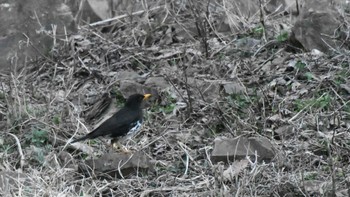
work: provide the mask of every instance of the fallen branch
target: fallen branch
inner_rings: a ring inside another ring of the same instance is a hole
[[[87,26],[93,27],[117,20],[119,20],[126,17],[131,16],[142,14],[145,12],[157,10],[161,8],[163,8],[166,6],[158,6],[153,8],[152,8],[148,10],[142,10],[134,12],[130,14],[126,14],[118,16],[104,20],[93,23],[86,25]]]

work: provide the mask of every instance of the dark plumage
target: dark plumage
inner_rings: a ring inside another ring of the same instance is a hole
[[[110,118],[104,122],[97,128],[83,137],[77,139],[70,142],[73,143],[84,140],[89,139],[93,139],[102,136],[107,136],[112,138],[116,138],[127,135],[131,134],[137,131],[141,125],[143,117],[142,109],[141,107],[142,101],[147,99],[152,95],[148,94],[143,95],[141,94],[134,94],[129,97],[126,102],[123,108],[121,109],[115,114]]]

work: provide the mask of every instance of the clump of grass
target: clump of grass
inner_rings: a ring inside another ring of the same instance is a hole
[[[329,93],[326,93],[316,98],[297,99],[297,100],[294,101],[295,109],[298,112],[305,109],[306,108],[316,110],[326,110],[330,109],[332,100],[333,99]]]
[[[264,28],[262,25],[259,25],[257,26],[252,29],[252,34],[254,37],[261,38],[264,34],[265,29]]]
[[[120,91],[114,89],[113,91],[113,95],[115,98],[115,103],[116,107],[120,108],[120,107],[124,106],[125,102],[125,98],[123,96]]]
[[[277,34],[276,40],[279,42],[283,42],[287,41],[289,37],[289,33],[286,31],[281,32],[278,36]]]
[[[52,121],[55,125],[59,125],[61,121],[61,118],[59,116],[55,115],[52,119]]]
[[[37,147],[42,147],[47,144],[48,140],[48,132],[45,130],[44,129],[32,128],[30,135],[28,136],[28,140],[29,140],[31,145],[33,145]]]
[[[157,104],[151,106],[150,111],[158,113],[169,114],[173,113],[176,107],[176,99],[171,97],[169,94],[165,94],[163,100],[164,100],[163,102],[164,104],[163,105]]]

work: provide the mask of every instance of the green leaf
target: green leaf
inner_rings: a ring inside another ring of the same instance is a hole
[[[164,113],[168,114],[173,112],[174,110],[176,105],[172,103],[166,106],[161,109]]]
[[[278,42],[283,42],[287,40],[288,40],[289,35],[288,32],[285,31],[281,33],[276,37],[278,38],[276,38]]]
[[[56,116],[54,116],[52,120],[55,125],[59,125],[60,123],[60,117]]]
[[[36,130],[32,130],[31,143],[32,144],[39,147],[44,145],[48,139],[48,134],[46,130],[34,129]]]
[[[253,33],[258,35],[262,35],[264,31],[264,28],[261,26],[257,26],[259,27],[255,27],[253,30]]]
[[[299,60],[298,60],[296,64],[295,63],[295,67],[299,69],[300,70],[304,70],[306,68],[306,64],[303,62]]]
[[[305,75],[308,81],[311,81],[314,77],[312,73],[310,72],[306,72]]]

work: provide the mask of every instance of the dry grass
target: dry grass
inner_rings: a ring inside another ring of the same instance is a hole
[[[285,51],[282,45],[272,48],[264,44],[245,50],[234,46],[240,38],[234,34],[220,33],[215,28],[215,22],[222,20],[222,16],[229,16],[230,28],[242,30],[237,35],[249,38],[261,38],[262,34],[255,31],[261,27],[261,15],[257,13],[248,19],[230,11],[227,4],[214,12],[207,6],[211,4],[198,5],[198,9],[209,10],[209,15],[201,15],[186,5],[177,5],[174,0],[162,9],[135,16],[133,21],[121,17],[114,22],[115,30],[111,33],[103,34],[98,31],[100,26],[93,29],[82,27],[77,35],[71,37],[69,41],[56,46],[55,52],[32,63],[19,72],[6,76],[1,76],[1,88],[0,111],[4,118],[6,131],[0,135],[1,160],[0,169],[21,172],[27,177],[27,181],[20,181],[18,185],[8,183],[4,194],[16,196],[284,196],[326,196],[336,192],[345,196],[349,185],[349,126],[350,113],[349,96],[349,56],[345,54],[316,57],[309,53],[292,54]],[[86,116],[93,104],[101,99],[101,95],[117,89],[120,81],[116,74],[123,70],[130,70],[147,77],[162,76],[169,82],[170,86],[160,92],[162,102],[153,104],[147,111],[143,132],[136,137],[133,147],[144,152],[152,162],[154,169],[148,173],[123,179],[102,180],[95,177],[86,178],[77,172],[76,164],[88,157],[97,156],[107,150],[104,143],[93,141],[88,144],[95,154],[90,155],[69,145],[68,140],[89,131],[97,120],[86,122]],[[212,162],[210,156],[215,137],[231,137],[240,135],[267,136],[278,150],[278,155],[271,163],[259,163],[248,160],[240,170],[228,176],[230,165]],[[283,16],[273,13],[274,18],[265,16],[267,40],[272,40],[275,32],[274,22],[284,20]],[[244,90],[238,94],[228,95],[221,86],[232,81],[238,82]],[[293,61],[298,62],[292,71],[287,68]],[[198,36],[193,27],[195,23],[202,34]],[[203,47],[203,43],[208,43],[207,49]]]

